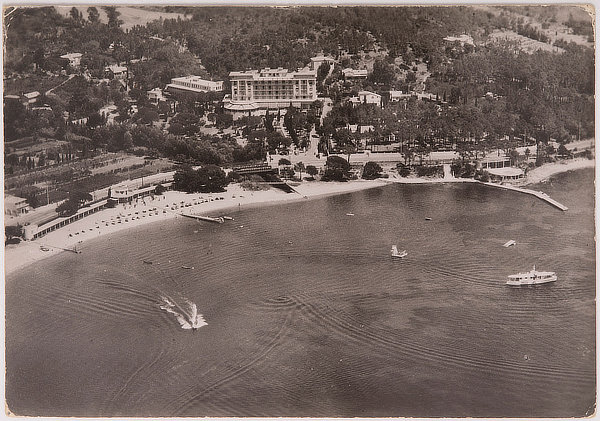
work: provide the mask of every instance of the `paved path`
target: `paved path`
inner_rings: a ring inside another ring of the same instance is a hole
[[[52,91],[68,82],[69,81],[74,77],[76,76],[76,74],[73,74],[69,75],[68,79],[56,86],[45,92],[46,97],[47,96],[52,93]]]

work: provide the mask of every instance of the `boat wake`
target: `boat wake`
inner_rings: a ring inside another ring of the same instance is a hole
[[[160,306],[160,308],[174,315],[183,329],[191,329],[195,330],[203,326],[207,325],[207,323],[202,315],[198,313],[196,304],[184,298],[184,304],[182,305],[177,304],[173,299],[163,296],[161,296],[163,302]]]

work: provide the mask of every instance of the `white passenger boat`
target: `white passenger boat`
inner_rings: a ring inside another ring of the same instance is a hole
[[[391,251],[391,256],[397,258],[402,258],[406,256],[408,254],[406,250],[404,250],[401,252],[399,252],[396,245],[393,245]]]
[[[533,270],[529,272],[514,274],[516,275],[509,275],[506,284],[511,286],[532,285],[553,282],[557,281],[557,277],[555,272],[544,272],[536,271],[535,264]]]

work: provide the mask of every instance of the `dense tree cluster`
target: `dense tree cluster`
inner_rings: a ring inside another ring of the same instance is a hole
[[[347,181],[350,176],[350,165],[348,161],[338,156],[328,156],[325,166],[325,170],[321,179],[323,181]]]
[[[118,7],[102,7],[109,21],[101,22],[98,8],[91,6],[84,11],[74,7],[67,18],[61,16],[51,7],[7,9],[5,71],[8,76],[18,73],[24,79],[7,85],[12,90],[51,78],[53,91],[38,100],[47,110],[28,110],[18,101],[5,102],[4,137],[15,148],[20,141],[36,143],[45,138],[68,143],[71,155],[87,156],[102,150],[114,151],[142,149],[151,154],[161,154],[182,162],[221,164],[265,159],[266,153],[285,150],[293,143],[298,147],[307,146],[308,134],[313,126],[321,136],[320,152],[328,152],[330,140],[341,152],[350,153],[364,136],[372,143],[388,142],[392,135],[402,143],[406,163],[421,162],[431,149],[456,149],[465,160],[478,157],[497,147],[509,151],[519,144],[593,136],[594,130],[594,50],[560,41],[554,43],[564,49],[564,53],[547,52],[523,53],[515,44],[483,42],[494,29],[511,29],[531,38],[548,41],[540,28],[512,15],[462,7],[304,7],[300,8],[172,7],[167,9],[185,13],[191,19],[163,19],[123,32]],[[166,85],[173,77],[192,74],[226,80],[230,71],[266,67],[305,67],[311,57],[321,52],[339,59],[328,79],[329,65],[322,65],[318,72],[319,90],[333,99],[335,106],[320,125],[321,103],[315,103],[306,114],[290,106],[282,120],[290,138],[275,130],[275,114],[269,111],[263,120],[247,117],[235,124],[218,103],[224,93],[173,94],[179,104],[149,104],[145,91]],[[408,89],[418,85],[424,63],[430,73],[425,88],[432,96],[428,102],[412,99],[399,103],[386,103],[384,110],[372,104],[351,105],[343,100],[363,88],[383,93],[392,88]],[[64,151],[50,151],[39,156],[4,155],[10,169],[42,166],[49,160],[60,161]],[[357,64],[368,52],[373,65],[367,81],[355,82],[343,79],[341,68]],[[199,135],[204,120],[220,128],[243,127],[244,147],[228,135],[213,136]],[[125,62],[130,72],[127,88],[118,81],[103,82],[105,65]],[[60,54],[82,51],[81,74],[65,82],[68,73],[74,72]],[[476,46],[447,43],[445,36],[469,33],[476,39]],[[591,24],[571,17],[566,23],[575,33],[588,34]],[[110,124],[101,110],[107,103],[117,106],[116,124]],[[368,134],[352,133],[347,127],[355,124],[373,126]],[[162,128],[153,127],[160,115],[170,119]],[[543,9],[544,19],[555,19],[552,9]],[[137,102],[137,113],[133,114],[130,100]],[[324,178],[338,174],[331,170]]]
[[[474,114],[472,120],[477,120],[485,133],[505,131],[497,135],[529,135],[542,140],[547,140],[551,137],[562,141],[571,136],[592,136],[594,129],[593,117],[594,67],[593,50],[571,44],[563,54],[539,51],[530,55],[505,46],[491,46],[476,51],[435,69],[428,86],[431,92],[444,95],[449,92],[449,103],[459,108],[470,107],[483,114],[483,119]],[[492,94],[493,101],[481,100],[488,91]],[[498,127],[489,129],[490,124]],[[574,62],[582,65],[573,66]]]
[[[381,177],[383,169],[382,168],[379,164],[375,162],[370,161],[365,164],[365,165],[363,169],[362,178],[371,180],[374,179]]]
[[[223,170],[219,167],[215,165],[207,164],[195,170],[190,167],[186,167],[176,172],[174,176],[173,189],[192,193],[199,192],[203,193],[220,192],[224,191],[229,182]]]
[[[8,244],[12,243],[14,238],[21,238],[23,235],[23,227],[20,225],[16,225],[12,226],[10,225],[6,225],[5,228],[5,232],[6,244]]]
[[[61,216],[70,216],[76,213],[81,206],[86,202],[92,200],[92,196],[88,193],[79,191],[70,192],[68,199],[56,208],[56,212]]]

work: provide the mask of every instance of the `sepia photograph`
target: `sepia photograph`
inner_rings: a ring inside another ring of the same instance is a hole
[[[323,4],[131,4],[3,5],[4,279],[4,404],[6,417],[435,418],[586,418],[596,415],[595,75],[595,8],[591,5]]]

